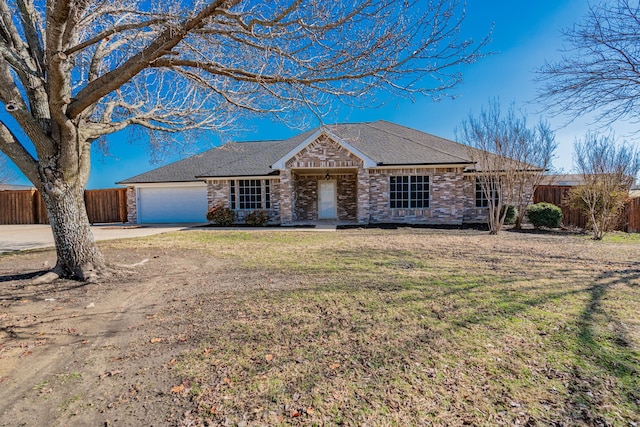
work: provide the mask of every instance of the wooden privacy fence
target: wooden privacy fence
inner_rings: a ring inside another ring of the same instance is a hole
[[[562,209],[563,217],[562,222],[564,226],[571,227],[586,228],[588,220],[586,216],[580,210],[572,208],[567,205],[566,200],[572,187],[568,186],[538,186],[534,194],[534,203],[544,202],[551,203],[558,206]],[[627,204],[625,210],[621,215],[619,223],[618,230],[629,232],[640,232],[640,198],[633,198]]]
[[[640,232],[640,198],[632,198],[626,207],[626,226],[625,231],[630,232]]]
[[[92,224],[97,223],[127,222],[127,209],[126,188],[118,189],[85,190],[85,203],[89,220]]]
[[[11,190],[9,191],[0,191],[0,224],[49,224],[45,205],[38,190]],[[126,191],[125,187],[115,189],[91,190],[85,190],[85,203],[90,223],[98,223],[127,222],[127,214]]]
[[[538,186],[535,191],[533,203],[537,203],[544,202],[553,204],[561,208],[563,217],[562,224],[567,227],[571,227],[586,228],[587,224],[587,217],[578,209],[571,208],[567,205],[566,200],[572,187],[568,186]]]
[[[0,224],[49,224],[45,206],[38,191],[34,190],[9,190],[5,191],[0,191]]]

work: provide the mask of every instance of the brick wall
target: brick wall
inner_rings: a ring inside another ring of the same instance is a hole
[[[332,177],[332,179],[337,179],[337,211],[338,219],[342,221],[356,221],[358,214],[358,188],[356,174],[345,174]]]
[[[207,180],[207,193],[208,209],[221,205],[226,208],[230,208],[230,180]],[[270,183],[270,192],[271,208],[266,210],[269,218],[269,223],[274,224],[279,224],[281,220],[280,215],[280,183],[279,179],[269,179]],[[245,216],[252,211],[236,210],[236,223],[241,224],[245,222]]]
[[[477,208],[475,205],[476,176],[465,176],[463,184],[464,214],[463,219],[464,223],[488,223],[488,208]],[[523,192],[526,199],[533,200],[533,183],[529,180],[525,185]],[[514,188],[514,192],[519,190]]]
[[[312,142],[286,162],[287,169],[306,168],[339,168],[346,167],[350,168],[363,166],[363,161],[359,158],[328,137],[322,134],[319,138]]]
[[[280,172],[279,199],[279,207],[280,219],[282,224],[291,224],[294,219],[293,207],[295,202],[295,196],[291,170],[287,169]]]
[[[318,188],[317,183],[321,176],[298,175],[294,173],[293,178],[294,185],[293,186],[296,196],[293,208],[294,212],[293,219],[295,221],[313,221],[318,219],[317,188]]]
[[[126,191],[127,201],[127,222],[133,224],[137,223],[137,200],[135,187],[127,187],[127,193]]]
[[[462,224],[465,210],[465,204],[463,188],[464,177],[461,168],[400,168],[396,169],[370,169],[370,212],[371,222],[409,222],[431,224]],[[419,209],[391,209],[389,203],[389,182],[391,176],[429,176],[429,185],[430,199],[429,208]]]
[[[465,223],[487,223],[488,215],[488,208],[476,208],[475,203],[475,184],[476,180],[475,176],[465,176],[463,183],[464,212],[463,221]]]
[[[294,206],[294,221],[313,221],[318,220],[318,181],[326,180],[326,174],[310,175],[300,175],[294,173],[293,177],[294,183],[294,189],[296,196]],[[358,209],[357,198],[357,184],[356,173],[350,174],[330,174],[330,179],[336,181],[337,218],[340,221],[356,221]]]
[[[221,205],[226,208],[229,208],[230,198],[230,187],[229,180],[207,180],[207,193],[208,209],[210,209]]]

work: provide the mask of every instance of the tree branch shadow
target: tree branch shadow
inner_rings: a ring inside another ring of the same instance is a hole
[[[578,321],[576,356],[580,357],[579,362],[574,364],[568,390],[570,395],[568,405],[572,409],[571,418],[593,425],[608,425],[599,412],[604,404],[603,388],[618,388],[618,394],[623,400],[620,404],[631,407],[635,413],[640,413],[640,354],[633,348],[631,339],[623,322],[602,305],[606,295],[614,287],[620,285],[635,287],[640,279],[640,273],[637,269],[628,271],[606,272],[595,278],[594,285],[585,290],[591,295]]]
[[[0,283],[14,281],[30,280],[43,274],[50,270],[40,270],[42,271],[37,271],[19,274],[9,275],[0,276]]]
[[[0,301],[13,301],[25,299],[37,299],[55,292],[67,291],[72,290],[86,286],[88,283],[69,280],[58,280],[53,283],[46,283],[35,285],[31,281],[51,270],[42,270],[17,274],[0,276],[0,283],[8,283],[9,285],[0,288]]]

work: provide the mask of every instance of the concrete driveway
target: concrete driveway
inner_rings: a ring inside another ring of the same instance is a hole
[[[53,247],[54,243],[52,232],[49,225],[0,225],[0,253],[7,252],[30,249]],[[181,230],[189,228],[198,224],[162,224],[152,225],[100,224],[91,227],[93,233],[96,240],[104,240],[139,237]]]

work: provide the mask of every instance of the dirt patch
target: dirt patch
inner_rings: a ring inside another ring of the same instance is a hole
[[[101,284],[60,281],[53,285],[28,286],[28,279],[53,265],[55,251],[43,250],[0,256],[0,426],[175,425],[403,425],[427,423],[454,425],[505,424],[603,425],[636,422],[639,335],[638,302],[640,245],[595,243],[577,236],[509,234],[496,238],[474,230],[352,230],[335,233],[222,232],[203,230],[100,244],[110,264],[140,264]]]
[[[167,321],[157,313],[171,313],[176,319],[189,318],[189,299],[203,291],[211,292],[212,287],[203,287],[202,275],[215,276],[222,270],[224,263],[207,256],[167,250],[162,252],[141,250],[113,251],[105,248],[106,257],[113,263],[122,264],[148,259],[146,263],[105,283],[83,284],[71,281],[60,281],[52,285],[29,286],[27,279],[54,262],[55,251],[41,251],[1,257],[0,327],[0,426],[59,425],[177,425],[184,416],[185,402],[170,391],[175,381],[171,372],[171,364],[189,344],[190,327]]]

